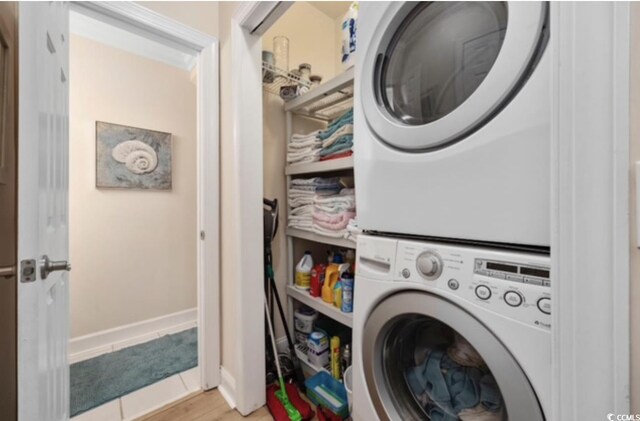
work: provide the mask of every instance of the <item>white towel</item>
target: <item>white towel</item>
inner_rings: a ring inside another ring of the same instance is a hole
[[[289,215],[290,217],[294,216],[298,216],[307,215],[312,216],[314,209],[314,205],[305,205],[303,206],[295,207],[290,210]]]
[[[292,140],[296,140],[310,138],[316,137],[323,131],[321,130],[316,130],[306,134],[293,134],[291,138]]]
[[[289,206],[293,208],[302,206],[307,205],[312,205],[313,203],[313,197],[311,196],[305,196],[303,197],[289,197],[288,204]]]
[[[344,238],[346,231],[346,229],[341,230],[337,231],[328,230],[321,227],[316,224],[313,224],[312,227],[313,232],[317,233],[317,234],[329,237],[336,238]]]

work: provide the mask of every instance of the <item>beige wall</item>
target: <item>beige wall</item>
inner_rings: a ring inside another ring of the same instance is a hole
[[[142,1],[138,3],[147,8],[214,37],[218,37],[218,29],[219,25],[218,18],[218,14],[219,2],[215,1]]]
[[[75,337],[196,307],[196,86],[190,81],[189,72],[147,59],[77,36],[71,36],[70,71],[72,75],[70,93],[70,255],[73,266],[71,277],[71,336]],[[95,124],[97,120],[172,133],[173,172],[173,187],[171,191],[142,191],[95,189]]]
[[[289,38],[290,46],[290,68],[296,68],[303,61],[312,65],[312,74],[320,74],[326,82],[341,70],[340,56],[337,41],[338,35],[336,21],[306,2],[297,2],[263,35],[263,49],[273,51],[273,36],[283,35]],[[288,274],[285,228],[286,230],[286,178],[284,172],[287,145],[285,119],[282,98],[265,92],[263,96],[264,117],[263,121],[264,145],[264,196],[271,199],[277,198],[281,206],[280,228],[273,245],[273,258],[276,281],[284,306],[287,302],[285,289]],[[308,132],[325,126],[313,120],[294,118],[294,132],[301,133]],[[276,337],[285,336],[281,321],[276,317]]]
[[[632,413],[640,413],[640,272],[640,249],[636,247],[637,242],[636,233],[637,226],[635,217],[636,213],[636,199],[635,162],[640,160],[640,3],[632,2],[631,7],[631,57],[630,126],[630,237],[630,277],[631,343],[631,403]]]

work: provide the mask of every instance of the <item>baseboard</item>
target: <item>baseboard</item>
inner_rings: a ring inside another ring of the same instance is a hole
[[[225,368],[221,366],[220,370],[221,374],[221,383],[218,389],[225,400],[232,409],[236,408],[236,404],[235,395],[236,397],[235,379]]]
[[[178,330],[182,328],[188,328],[192,325],[195,326],[197,322],[197,308],[190,309],[159,317],[82,336],[71,339],[69,343],[69,358],[71,362],[82,360],[82,356],[95,356],[110,351],[115,345],[131,341],[135,342],[138,338],[142,338],[157,334],[169,333],[173,330]]]

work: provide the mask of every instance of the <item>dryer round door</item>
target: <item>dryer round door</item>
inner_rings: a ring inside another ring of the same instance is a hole
[[[364,373],[368,390],[378,415],[382,420],[479,419],[544,421],[543,413],[534,391],[524,372],[511,354],[487,327],[460,307],[444,299],[424,292],[408,291],[389,296],[374,308],[365,325],[362,344]]]
[[[461,140],[481,127],[515,96],[535,67],[546,46],[548,38],[547,28],[548,6],[543,2],[400,2],[390,4],[378,26],[385,29],[375,32],[365,56],[361,76],[361,101],[368,125],[384,143],[402,150],[418,152],[438,149]]]

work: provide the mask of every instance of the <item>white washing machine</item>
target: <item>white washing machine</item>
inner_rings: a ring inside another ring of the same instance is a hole
[[[358,242],[357,271],[355,285],[353,345],[353,416],[356,421],[389,420],[426,420],[541,421],[549,418],[551,399],[551,358],[549,257],[545,255],[430,242],[421,242],[360,235]]]
[[[518,244],[548,246],[550,235],[550,139],[551,76],[549,37],[549,8],[546,2],[362,2],[358,22],[358,60],[356,64],[355,125],[355,169],[359,225],[366,230],[394,233]]]

